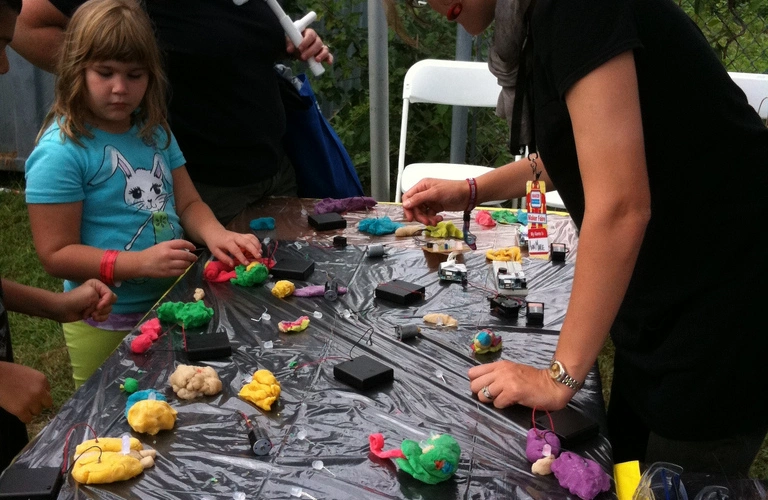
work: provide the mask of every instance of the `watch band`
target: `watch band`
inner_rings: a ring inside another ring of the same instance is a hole
[[[578,391],[583,384],[569,375],[560,361],[552,358],[549,369],[550,376],[557,382],[561,383],[568,387],[574,391]]]

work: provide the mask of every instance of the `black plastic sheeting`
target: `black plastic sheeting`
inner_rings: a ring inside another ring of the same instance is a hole
[[[315,498],[570,498],[553,477],[534,477],[524,453],[532,410],[519,406],[501,411],[479,402],[469,391],[467,370],[475,364],[502,358],[546,366],[554,350],[570,290],[573,255],[564,263],[525,259],[524,266],[530,289],[529,299],[545,302],[545,325],[541,328],[526,327],[524,316],[514,320],[495,317],[488,306],[493,287],[491,267],[481,251],[465,254],[470,286],[439,281],[436,270],[443,257],[416,249],[412,237],[398,242],[389,237],[384,258],[368,258],[362,243],[336,249],[323,241],[336,233],[370,242],[388,240],[357,234],[352,222],[345,231],[308,236],[306,222],[295,207],[290,222],[278,223],[279,229],[295,223],[300,240],[280,240],[276,256],[314,260],[315,273],[295,285],[322,284],[331,276],[349,287],[349,292],[333,302],[320,298],[275,298],[270,292],[273,281],[249,289],[228,283],[209,283],[201,279],[205,253],[163,300],[191,302],[195,288],[201,287],[216,315],[207,327],[187,332],[227,330],[233,349],[232,358],[196,363],[213,366],[225,386],[219,395],[191,401],[179,400],[169,387],[168,378],[178,364],[188,364],[178,328],[162,336],[144,355],[130,353],[132,334],[26,449],[14,467],[61,466],[66,434],[74,428],[68,452],[70,463],[76,442],[93,437],[81,422],[88,422],[100,436],[118,436],[131,430],[123,414],[127,396],[119,387],[126,377],[137,378],[141,389],[153,388],[163,391],[179,415],[174,429],[155,436],[132,434],[158,453],[155,467],[130,480],[103,486],[82,486],[68,476],[59,498],[231,498],[240,491],[247,498],[290,498],[294,487]],[[433,433],[450,433],[462,447],[459,469],[454,478],[437,485],[427,485],[397,470],[393,462],[369,455],[368,435],[379,431],[385,436],[385,449],[398,448],[404,439],[425,440]],[[333,365],[364,353],[396,369],[394,383],[363,393],[334,379]],[[267,413],[237,397],[239,391],[257,369],[270,369],[283,386],[280,398]],[[426,287],[425,299],[410,307],[374,298],[376,285],[398,278]],[[604,425],[603,402],[599,377],[594,370],[572,403]],[[497,355],[473,356],[470,346],[475,332],[486,327],[503,337],[504,347]],[[241,410],[273,440],[271,455],[259,458],[251,453]],[[607,472],[611,473],[610,447],[603,434],[574,450],[599,462]],[[421,317],[430,312],[446,312],[460,321],[457,328],[428,327]],[[312,324],[302,333],[279,333],[278,321],[295,319],[308,314]],[[396,325],[421,324],[422,335],[406,343],[395,339]],[[493,238],[515,233],[512,227],[498,227]],[[314,460],[322,460],[325,469],[313,469]],[[480,241],[492,241],[488,230]],[[265,311],[271,319],[257,321]],[[381,216],[379,211],[359,216]]]

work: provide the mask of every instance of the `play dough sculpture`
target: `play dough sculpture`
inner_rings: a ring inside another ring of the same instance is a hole
[[[222,384],[215,370],[211,367],[206,367],[186,365],[179,365],[172,375],[169,378],[169,383],[176,394],[181,399],[189,400],[204,396],[208,396],[218,394],[222,389]]]
[[[400,450],[383,450],[384,438],[382,434],[376,433],[369,436],[370,451],[379,458],[394,458],[396,463],[401,469],[420,481],[430,484],[436,484],[446,480],[453,476],[457,470],[461,452],[458,442],[451,436],[447,434],[436,434],[432,436],[422,445],[415,441],[406,439],[402,442]]]
[[[76,447],[76,460],[72,470],[72,477],[81,484],[105,484],[129,479],[138,475],[145,469],[153,466],[157,451],[150,449],[144,449],[141,443],[136,439],[126,435],[122,438],[101,438],[85,441]]]
[[[160,392],[150,389],[139,391],[130,396],[126,404],[126,416],[129,424],[134,431],[153,435],[157,434],[160,430],[169,430],[173,428],[175,424],[177,413],[165,400],[165,398]]]
[[[268,370],[263,369],[255,372],[251,381],[242,388],[239,393],[240,397],[254,404],[265,411],[271,410],[271,406],[279,396],[281,391],[280,384],[272,373]]]

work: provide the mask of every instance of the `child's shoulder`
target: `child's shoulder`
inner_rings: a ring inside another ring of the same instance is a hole
[[[49,142],[54,140],[59,143],[63,143],[66,138],[62,133],[58,123],[55,119],[41,134],[38,143]]]
[[[55,119],[40,135],[40,137],[37,143],[37,148],[41,148],[68,149],[77,146],[76,142],[71,138],[65,134],[60,125]]]

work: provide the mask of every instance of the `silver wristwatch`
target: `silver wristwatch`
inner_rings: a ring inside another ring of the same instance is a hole
[[[582,387],[582,382],[577,381],[567,373],[561,362],[552,358],[549,368],[550,377],[557,382],[561,383],[568,387],[574,391],[578,391]]]

